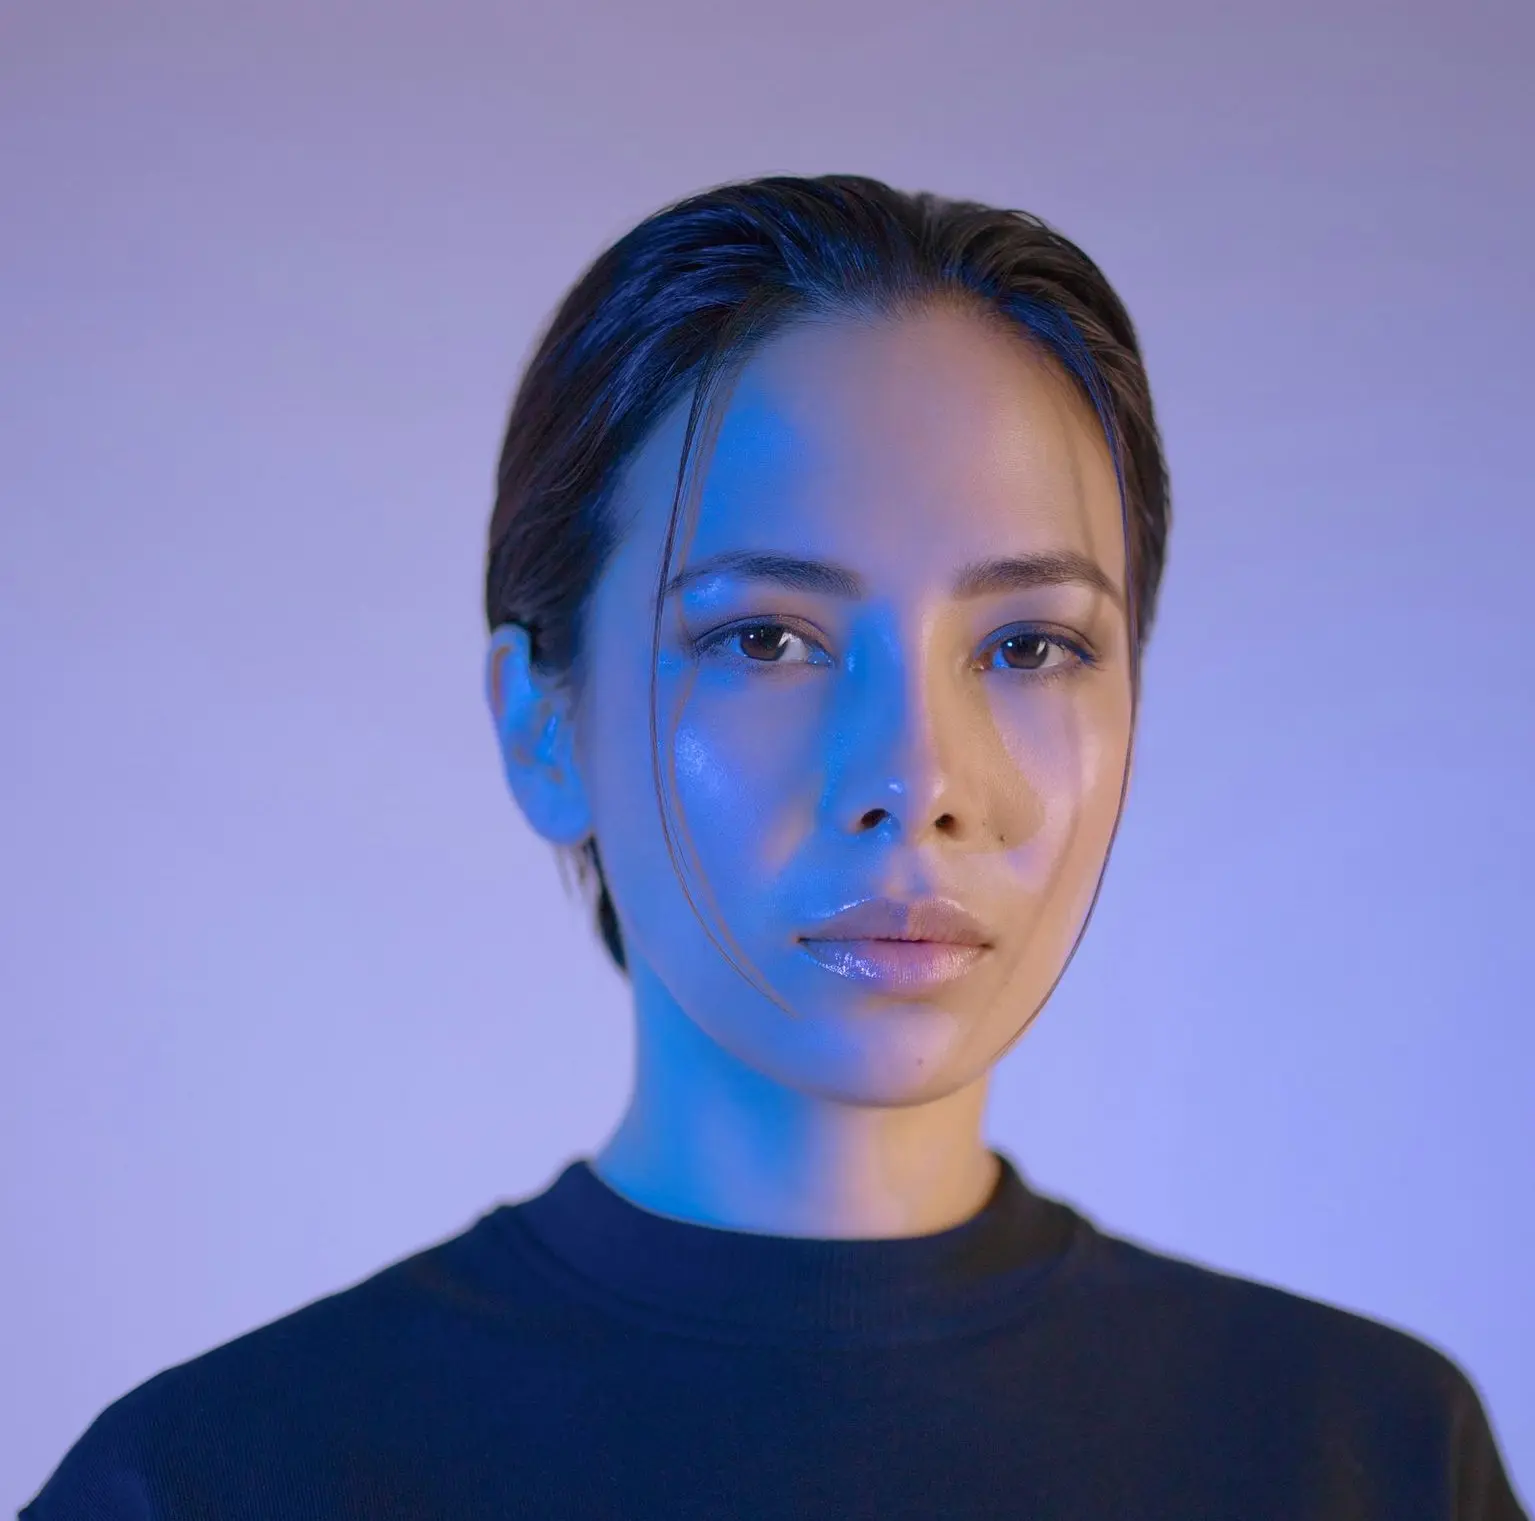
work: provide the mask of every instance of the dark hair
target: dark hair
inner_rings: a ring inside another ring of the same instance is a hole
[[[684,460],[688,457],[709,377],[797,317],[891,314],[947,301],[999,318],[1054,356],[1096,408],[1115,459],[1125,522],[1133,681],[1151,628],[1165,560],[1170,511],[1167,471],[1137,338],[1126,309],[1096,264],[1081,249],[1034,215],[921,193],[903,193],[869,177],[830,175],[811,178],[776,176],[709,189],[656,212],[598,256],[561,302],[521,378],[500,455],[484,588],[488,627],[526,626],[535,666],[579,686],[585,605],[616,541],[608,505],[619,469],[692,384],[696,389]],[[617,968],[626,970],[619,925],[593,837],[575,852],[578,875],[595,877],[597,929]],[[667,559],[682,489],[680,472]]]

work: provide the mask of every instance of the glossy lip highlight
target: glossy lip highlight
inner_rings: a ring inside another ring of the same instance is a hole
[[[811,932],[798,937],[803,950],[822,967],[845,978],[891,991],[922,992],[967,974],[992,946],[982,922],[953,900],[934,898],[905,902],[887,897],[860,901],[820,921]]]
[[[951,898],[930,898],[908,901],[882,897],[861,900],[823,919],[799,937],[803,941],[915,941],[990,948],[991,940],[981,922]]]

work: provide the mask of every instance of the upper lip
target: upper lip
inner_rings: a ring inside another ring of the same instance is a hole
[[[991,940],[981,922],[953,899],[931,898],[905,901],[882,897],[861,900],[823,919],[798,938],[821,940],[856,940],[873,939],[936,942],[989,947]]]

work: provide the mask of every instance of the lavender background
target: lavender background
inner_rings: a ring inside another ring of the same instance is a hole
[[[277,0],[258,6],[36,0],[0,9],[0,777],[5,805],[0,864],[0,1512],[27,1499],[98,1410],[150,1374],[356,1280],[544,1183],[617,1120],[631,1059],[625,990],[503,789],[481,696],[479,576],[493,462],[509,392],[539,323],[591,255],[642,215],[687,190],[756,173],[851,171],[1037,210],[1087,247],[1122,291],[1142,331],[1170,453],[1177,509],[1162,613],[1149,660],[1135,793],[1088,938],[1051,1007],[999,1073],[990,1130],[1035,1179],[1116,1231],[1393,1322],[1446,1348],[1476,1379],[1522,1493],[1535,1489],[1535,1040],[1532,1017],[1531,368],[1535,12],[1526,3],[1310,0],[1283,6],[932,0],[376,5]]]

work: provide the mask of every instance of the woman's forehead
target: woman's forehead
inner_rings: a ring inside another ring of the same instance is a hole
[[[1103,539],[1120,537],[1120,509],[1112,462],[1095,413],[1063,374],[1023,340],[963,314],[941,312],[895,321],[802,325],[780,335],[748,358],[722,402],[703,460],[702,488],[689,555],[752,543],[787,548],[796,543],[869,549],[871,534],[915,551],[940,538],[960,551],[1006,552],[1005,540],[1049,540],[1096,553],[1112,567],[1120,558]],[[626,479],[636,521],[662,533],[671,507],[691,396],[673,410],[641,451]]]

